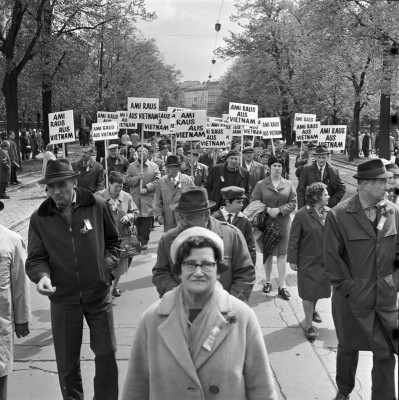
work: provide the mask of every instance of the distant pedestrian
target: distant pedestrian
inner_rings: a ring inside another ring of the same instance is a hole
[[[308,340],[314,340],[317,336],[311,321],[318,323],[322,322],[320,315],[316,309],[317,300],[324,298],[329,298],[331,295],[330,283],[325,270],[323,258],[323,245],[325,218],[330,209],[327,206],[329,197],[326,185],[320,182],[314,182],[306,188],[306,205],[297,212],[293,220],[290,232],[287,259],[290,265],[291,269],[298,272],[298,290],[299,296],[302,300],[305,317],[305,335]]]
[[[31,147],[30,142],[27,136],[26,131],[22,131],[20,135],[20,149],[22,156],[22,160],[28,160],[30,157]]]
[[[138,146],[140,138],[138,134],[136,133],[138,132],[135,132],[130,135],[130,140],[132,144],[133,147],[136,148]]]
[[[30,291],[29,280],[25,272],[26,250],[25,243],[20,235],[0,225],[0,284],[1,288],[0,295],[0,319],[1,317],[0,332],[1,337],[0,346],[0,399],[7,400],[7,379],[13,368],[14,342],[13,337],[15,331],[17,338],[29,336],[29,325],[31,308],[30,303]],[[4,209],[4,205],[0,200],[0,211]]]
[[[50,303],[52,334],[62,397],[65,400],[84,398],[80,364],[83,330],[83,322],[85,318],[90,334],[90,346],[95,356],[94,396],[96,400],[118,400],[118,373],[115,354],[116,347],[110,291],[113,269],[118,265],[120,246],[119,234],[112,215],[104,199],[93,194],[88,190],[77,187],[77,177],[80,173],[74,171],[68,159],[61,158],[47,162],[45,179],[39,180],[39,184],[46,184],[49,196],[31,216],[28,237],[28,256],[26,264],[26,271],[29,277],[36,285],[39,293],[49,297]]]
[[[40,152],[39,147],[40,147],[36,132],[36,130],[33,130],[31,136],[31,143],[32,159],[36,159],[36,157],[39,153]]]
[[[371,144],[370,135],[367,131],[364,135],[362,143],[362,149],[364,156],[364,157],[368,158],[370,153],[371,148]]]
[[[388,187],[387,179],[391,176],[380,159],[372,159],[357,166],[357,173],[354,177],[358,183],[358,192],[354,195],[331,210],[326,217],[324,256],[325,266],[333,288],[332,303],[332,313],[338,341],[336,371],[336,381],[338,389],[336,400],[347,400],[355,386],[356,373],[359,356],[359,351],[371,351],[373,355],[373,365],[371,377],[371,400],[395,399],[395,354],[398,354],[398,340],[393,333],[398,327],[398,278],[399,272],[396,266],[399,261],[399,238],[397,234],[399,227],[399,209],[385,198]]]
[[[39,152],[44,152],[45,147],[44,146],[43,134],[42,129],[38,129],[36,134],[37,136],[38,141],[39,145]]]
[[[9,153],[11,164],[11,168],[10,185],[14,185],[22,183],[18,181],[17,176],[17,170],[20,166],[19,165],[19,158],[17,145],[15,141],[15,133],[12,131],[10,131],[8,139],[9,145],[10,143]]]
[[[10,180],[11,172],[11,161],[7,149],[7,145],[6,141],[2,141],[0,145],[0,199],[7,199],[11,198],[6,194],[7,187]]]

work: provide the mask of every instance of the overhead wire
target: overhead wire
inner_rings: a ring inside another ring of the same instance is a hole
[[[219,11],[219,15],[218,16],[217,21],[215,24],[215,32],[216,30],[215,38],[215,42],[214,47],[213,54],[212,58],[210,71],[208,77],[210,80],[212,77],[212,72],[214,64],[216,63],[215,54],[217,47],[218,33],[221,27],[220,20],[221,15],[224,3],[224,0],[222,0],[221,6]]]

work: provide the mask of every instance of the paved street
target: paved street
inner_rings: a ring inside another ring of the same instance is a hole
[[[290,271],[287,282],[292,297],[290,301],[285,301],[276,296],[277,282],[273,279],[273,290],[267,297],[261,294],[261,281],[264,275],[261,263],[261,254],[258,254],[257,273],[257,282],[250,299],[250,305],[255,310],[261,325],[280,399],[297,400],[331,400],[335,394],[335,363],[337,342],[331,315],[329,299],[319,301],[318,306],[323,322],[317,326],[319,336],[313,344],[305,339],[302,326],[304,317],[301,300],[298,296],[297,290],[296,273]],[[49,302],[47,298],[39,295],[32,283],[31,288],[32,316],[31,333],[26,339],[15,339],[15,356],[14,371],[9,380],[9,400],[29,399],[52,400],[60,398],[50,324]],[[121,297],[114,300],[115,323],[118,346],[117,356],[120,375],[120,388],[124,382],[130,347],[141,313],[159,297],[151,281],[151,270],[156,258],[157,245],[163,229],[157,225],[151,236],[148,250],[134,259],[127,275],[121,278],[120,288],[123,293]],[[12,200],[5,200],[5,209],[0,214],[0,223],[17,231],[26,239],[29,216],[45,197],[43,188],[34,182],[37,177],[31,175],[19,178],[26,186],[8,191]],[[370,375],[372,360],[369,353],[361,353],[358,369],[356,388],[350,399],[370,399]],[[93,353],[90,351],[88,330],[86,326],[84,333],[82,352],[82,369],[86,398],[93,398],[92,380],[94,375]],[[346,173],[349,180],[351,175],[350,171]],[[292,180],[297,181],[293,173]]]

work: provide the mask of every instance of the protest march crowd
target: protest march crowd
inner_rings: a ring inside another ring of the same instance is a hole
[[[138,114],[127,116],[140,124],[130,135],[111,119],[94,124],[90,134],[80,131],[81,159],[71,162],[67,157],[57,157],[58,139],[45,146],[34,131],[19,137],[30,137],[30,145],[18,147],[22,154],[44,152],[41,184],[48,197],[31,216],[27,248],[19,235],[0,225],[0,253],[12,255],[0,259],[1,268],[9,270],[7,290],[0,294],[7,305],[3,318],[2,334],[8,336],[1,349],[0,399],[7,396],[7,376],[12,369],[12,336],[28,336],[30,312],[28,278],[36,284],[38,292],[50,298],[52,331],[61,392],[64,399],[83,399],[80,356],[84,318],[90,330],[90,346],[95,355],[94,393],[97,400],[118,400],[118,371],[111,297],[124,297],[118,285],[139,252],[145,252],[155,223],[163,227],[164,233],[158,245],[152,281],[161,299],[144,312],[133,340],[126,380],[122,392],[122,399],[278,399],[260,326],[254,311],[247,304],[256,280],[256,260],[261,254],[265,275],[262,292],[266,297],[270,292],[289,302],[290,294],[286,286],[287,266],[297,272],[299,296],[302,300],[305,322],[304,337],[311,342],[318,339],[318,331],[314,324],[323,324],[316,305],[319,299],[332,297],[332,314],[338,340],[336,371],[337,399],[348,399],[354,387],[359,351],[372,351],[373,357],[371,399],[395,399],[395,355],[397,351],[399,248],[399,166],[386,160],[372,158],[358,165],[355,177],[358,183],[357,193],[343,201],[346,188],[338,170],[330,162],[331,149],[348,151],[347,127],[321,126],[312,115],[296,114],[294,125],[299,153],[295,160],[295,171],[290,171],[290,156],[275,118],[257,120],[257,106],[231,104],[231,113],[223,118],[199,122],[197,112],[174,109],[175,130],[173,135],[152,128],[157,134],[144,140],[145,111],[154,113],[153,107],[141,107],[129,97],[130,108]],[[5,190],[8,184],[18,184],[16,173],[18,156],[14,132],[9,132],[1,141],[1,198],[8,199]],[[279,286],[273,288],[271,277],[275,259]],[[237,128],[227,126],[238,121],[245,122]]]

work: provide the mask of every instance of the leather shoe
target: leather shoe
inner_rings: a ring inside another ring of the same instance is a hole
[[[286,288],[278,288],[278,295],[279,295],[286,300],[288,300],[290,296],[290,294]]]
[[[350,399],[349,395],[345,395],[341,393],[338,392],[334,400],[348,400]]]
[[[115,297],[119,297],[121,296],[121,292],[119,288],[114,288],[112,291],[112,295]]]
[[[271,289],[272,291],[272,286],[270,282],[266,282],[268,283],[265,283],[263,287],[262,292],[264,294],[270,293]]]
[[[314,340],[317,336],[317,335],[315,331],[313,326],[308,327],[310,328],[305,329],[305,335],[308,340]]]
[[[142,244],[141,246],[141,250],[147,250],[147,244]]]
[[[318,311],[315,310],[313,313],[312,320],[313,322],[320,323],[322,322],[322,320],[318,312]]]

